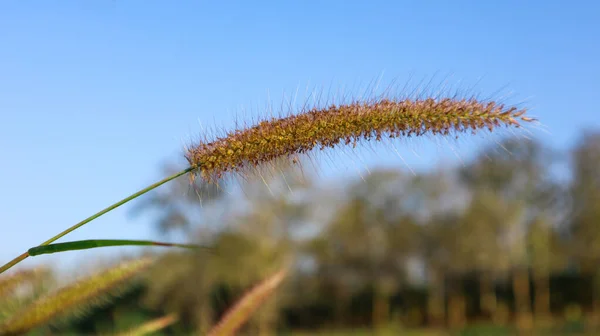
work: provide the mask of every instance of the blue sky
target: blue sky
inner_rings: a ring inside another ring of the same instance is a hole
[[[180,154],[182,145],[202,131],[201,125],[231,127],[236,115],[247,115],[243,108],[252,108],[256,115],[268,115],[263,109],[269,97],[276,101],[300,88],[320,86],[341,88],[371,81],[383,73],[383,80],[406,82],[411,74],[416,78],[428,78],[438,73],[454,75],[448,80],[462,89],[459,79],[471,84],[484,76],[477,90],[488,94],[507,85],[517,101],[524,100],[551,133],[534,133],[546,143],[563,148],[573,143],[582,127],[600,127],[596,100],[600,87],[599,2],[529,1],[233,1],[224,2],[104,0],[86,1],[12,1],[0,2],[0,191],[0,264],[8,260],[103,207],[159,178],[161,163]],[[126,206],[74,232],[62,240],[98,238],[149,238],[153,232],[148,220],[130,220]],[[415,167],[428,166],[438,154],[426,151],[419,156],[408,154],[406,160]],[[75,258],[73,252],[62,258],[58,256],[38,257],[38,261],[56,264]],[[367,160],[368,167],[379,164],[387,159],[384,155]],[[101,252],[89,251],[77,256],[92,259]],[[323,168],[323,176],[328,176],[329,168]]]

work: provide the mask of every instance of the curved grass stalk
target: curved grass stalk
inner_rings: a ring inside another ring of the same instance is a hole
[[[42,243],[40,246],[48,245],[80,227],[105,214],[138,197],[176,178],[186,174],[192,171],[195,167],[189,167],[181,171],[163,179],[125,198],[120,201],[115,203],[91,216],[74,225]],[[31,255],[27,252],[25,252],[1,267],[0,268],[0,274],[22,261]]]
[[[230,336],[235,334],[252,315],[255,311],[259,309],[261,304],[271,296],[277,287],[279,287],[286,277],[289,271],[289,264],[275,273],[269,276],[256,285],[251,289],[240,299],[235,304],[209,332],[207,336]]]
[[[81,240],[79,241],[75,241],[38,246],[31,248],[28,251],[29,256],[34,256],[54,253],[103,247],[120,246],[152,246],[177,247],[191,249],[203,248],[203,246],[194,244],[186,244],[170,243],[140,240]]]

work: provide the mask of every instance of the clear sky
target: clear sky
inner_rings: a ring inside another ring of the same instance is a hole
[[[507,85],[515,94],[515,103],[524,99],[551,133],[535,133],[551,145],[565,147],[573,143],[581,127],[600,127],[597,100],[600,87],[600,4],[596,1],[227,1],[171,1],[99,0],[25,1],[8,0],[0,2],[0,261],[1,264],[94,212],[159,178],[159,164],[180,154],[183,144],[203,130],[199,125],[232,127],[236,115],[244,115],[243,106],[254,109],[256,115],[269,115],[262,109],[270,96],[274,101],[305,86],[345,87],[379,78],[406,82],[412,73],[417,80],[440,73],[454,75],[448,80],[460,88],[459,79],[472,83],[484,75],[479,90],[488,94]],[[153,232],[148,220],[130,220],[125,207],[91,223],[62,240],[98,238],[149,238]],[[417,166],[431,162],[430,156],[408,156],[406,161]],[[56,264],[77,254],[70,253],[63,259],[56,255],[37,259]],[[88,251],[81,256],[93,259],[99,252]],[[387,159],[381,155],[368,166]]]

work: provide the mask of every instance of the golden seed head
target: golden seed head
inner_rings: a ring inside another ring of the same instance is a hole
[[[366,102],[358,102],[342,105],[333,105],[321,109],[313,108],[298,114],[276,119],[264,120],[251,127],[229,133],[226,137],[193,146],[186,152],[186,158],[192,166],[196,167],[202,178],[209,180],[218,179],[225,173],[238,171],[250,166],[256,166],[278,157],[305,153],[317,148],[321,149],[332,148],[340,144],[355,146],[359,140],[371,140],[380,141],[384,136],[389,138],[419,136],[426,134],[441,135],[486,129],[490,131],[499,126],[520,126],[518,120],[528,122],[535,120],[524,116],[526,110],[509,107],[493,102],[481,102],[474,99],[429,98],[413,100],[397,100],[383,99]]]

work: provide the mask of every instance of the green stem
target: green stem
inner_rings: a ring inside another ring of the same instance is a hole
[[[50,244],[60,238],[86,224],[91,221],[124,204],[168,182],[187,173],[191,172],[195,168],[189,167],[184,170],[163,179],[121,200],[76,224],[53,237],[41,244],[41,246]],[[17,264],[29,256],[29,253],[24,253],[1,267],[0,268],[0,274]]]
[[[0,273],[1,273],[7,270],[20,262],[25,259],[29,256],[28,252],[25,252],[1,267],[0,269]]]
[[[168,243],[142,240],[82,240],[70,242],[60,243],[38,246],[28,249],[28,255],[31,256],[76,250],[90,249],[93,248],[115,246],[154,246],[177,247],[193,249],[203,247],[199,245],[189,244]]]

